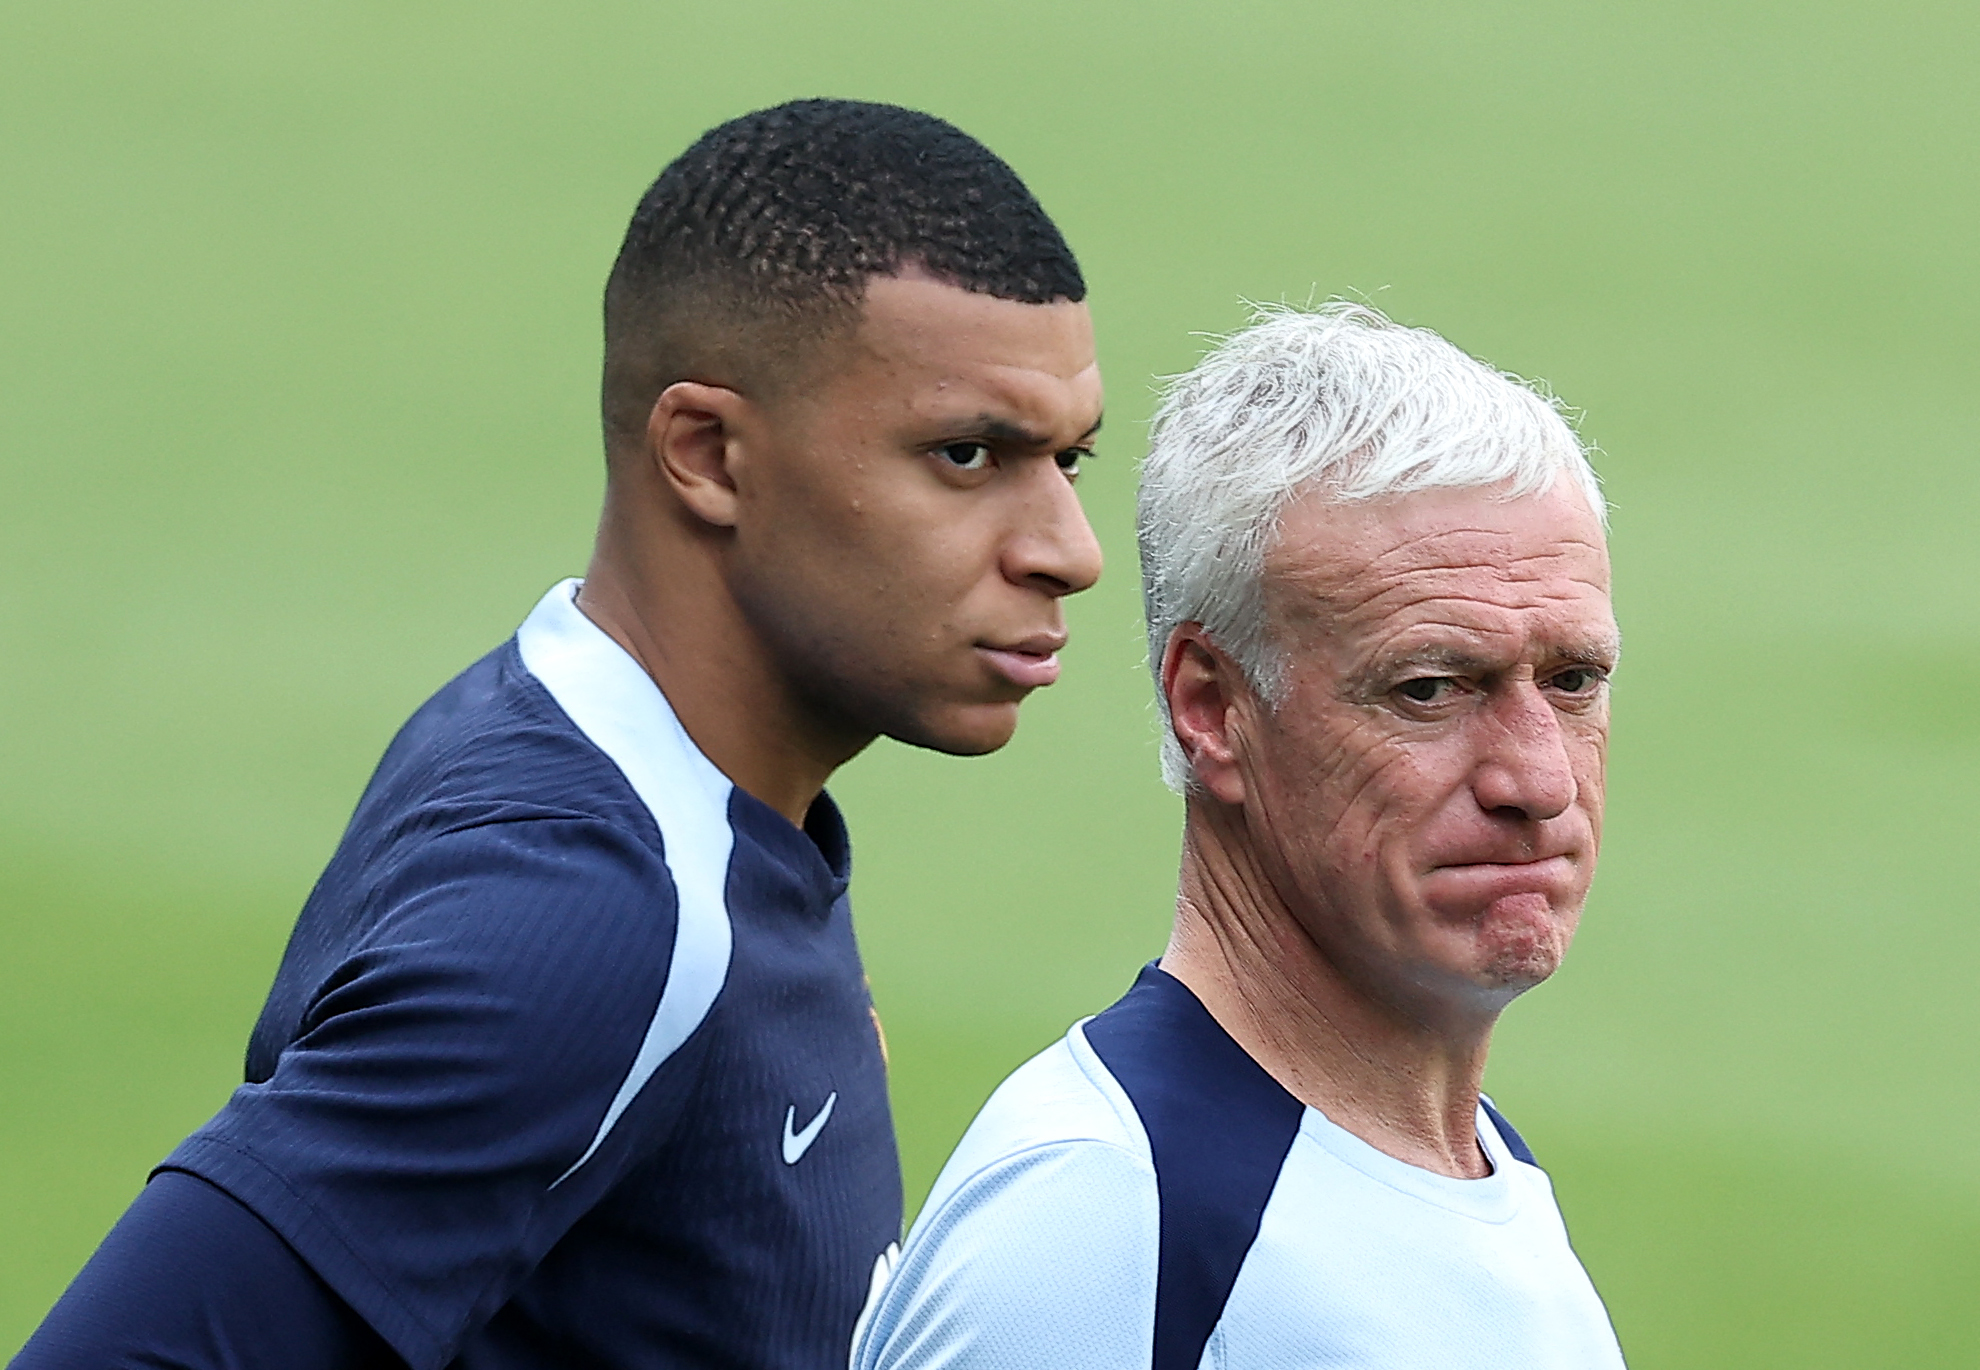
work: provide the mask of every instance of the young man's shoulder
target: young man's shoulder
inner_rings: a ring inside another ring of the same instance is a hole
[[[248,1051],[248,1084],[166,1163],[199,1176],[248,1206],[408,1360],[443,1364],[471,1340],[526,1335],[476,1320],[527,1285],[553,1245],[610,1270],[538,1304],[524,1298],[510,1319],[550,1318],[525,1336],[562,1338],[641,1289],[681,1289],[669,1328],[735,1326],[752,1306],[751,1344],[816,1339],[821,1286],[849,1326],[875,1257],[899,1231],[899,1195],[878,1045],[843,897],[844,865],[786,822],[779,831],[696,750],[656,686],[558,588],[516,637],[444,686],[399,732],[298,923]],[[648,1358],[665,1330],[643,1321],[627,1328],[626,1361]],[[580,1221],[605,1206],[610,1222]]]
[[[669,958],[677,893],[666,845],[654,819],[611,759],[588,740],[523,665],[513,639],[462,672],[413,713],[382,757],[335,851],[301,912],[251,1054],[265,1069],[305,1019],[328,978],[346,978],[353,960],[381,954],[447,956],[478,979],[515,980],[519,989],[576,962],[651,961],[663,975]]]
[[[525,664],[513,637],[456,676],[415,711],[388,746],[353,816],[349,836],[371,846],[502,822],[590,820],[621,827],[658,847],[661,838],[649,812],[612,759],[584,734]]]

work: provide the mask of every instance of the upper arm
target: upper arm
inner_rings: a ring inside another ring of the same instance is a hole
[[[269,1227],[224,1193],[190,1175],[166,1171],[151,1182],[122,1217],[13,1363],[12,1370],[100,1370],[114,1366],[180,1367],[184,1370],[386,1370],[403,1365],[382,1341]]]
[[[1044,1145],[1001,1159],[968,1179],[917,1222],[892,1278],[873,1311],[855,1356],[855,1370],[1129,1370],[1145,1370],[1151,1356],[1159,1235],[1154,1174],[1146,1161],[1117,1146],[1095,1140]]]
[[[693,970],[676,964],[674,891],[664,861],[630,834],[597,821],[572,819],[493,824],[428,840],[375,888],[370,922],[312,986],[301,1021],[265,1080],[247,1085],[167,1162],[218,1183],[276,1229],[333,1288],[416,1365],[445,1363],[466,1333],[496,1311],[554,1242],[670,1127],[694,1085],[693,1052],[643,1052],[666,983]]]

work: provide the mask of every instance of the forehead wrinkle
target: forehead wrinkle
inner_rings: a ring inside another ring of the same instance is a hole
[[[1350,628],[1361,622],[1407,617],[1427,606],[1444,603],[1462,611],[1457,622],[1471,625],[1469,631],[1504,631],[1481,621],[1490,615],[1543,613],[1557,609],[1584,608],[1592,595],[1607,609],[1608,585],[1586,574],[1509,575],[1495,574],[1485,583],[1452,584],[1450,576],[1498,567],[1445,568],[1367,582],[1368,578],[1357,574],[1334,584],[1316,568],[1303,575],[1295,570],[1267,580],[1268,606],[1290,621],[1331,618]]]
[[[1075,369],[1063,372],[1044,365],[993,364],[973,381],[1001,406],[1021,414],[1043,415],[1048,423],[1077,422],[1082,433],[1098,426],[1101,414],[1101,388],[1097,361],[1089,359]]]
[[[1503,668],[1519,662],[1575,661],[1610,664],[1619,652],[1619,635],[1608,625],[1551,624],[1481,628],[1459,624],[1419,621],[1399,628],[1369,644],[1365,658],[1386,668],[1402,665],[1444,665],[1459,673],[1479,673]],[[1411,645],[1396,645],[1412,638],[1422,639]]]
[[[1565,626],[1595,610],[1606,625],[1613,624],[1606,587],[1590,580],[1576,578],[1573,590],[1551,583],[1511,601],[1485,598],[1475,593],[1451,593],[1451,587],[1393,586],[1372,596],[1339,616],[1345,620],[1370,619],[1376,624],[1394,624],[1392,634],[1436,630],[1484,637],[1552,635],[1564,637],[1576,631]],[[1391,594],[1413,591],[1401,602],[1390,601]],[[1611,630],[1607,625],[1600,631],[1607,635]]]
[[[1536,581],[1559,575],[1558,564],[1576,562],[1591,553],[1605,560],[1604,548],[1578,539],[1566,540],[1542,550],[1533,550],[1507,555],[1501,539],[1501,547],[1481,554],[1449,555],[1433,558],[1414,557],[1401,566],[1394,565],[1406,548],[1394,548],[1364,562],[1349,573],[1347,579],[1386,575],[1398,578],[1477,573],[1483,573],[1499,581]]]
[[[1476,673],[1504,668],[1518,662],[1579,661],[1612,665],[1620,646],[1604,585],[1579,577],[1573,581],[1587,593],[1552,588],[1511,601],[1481,598],[1475,593],[1453,593],[1454,586],[1416,584],[1412,578],[1378,587],[1374,593],[1346,604],[1326,595],[1287,595],[1282,588],[1268,603],[1268,611],[1281,626],[1309,628],[1301,645],[1307,652],[1323,645],[1340,659],[1345,673],[1357,679],[1394,670],[1400,663],[1447,664],[1456,673]],[[1396,646],[1411,639],[1419,640],[1415,646]]]
[[[1295,547],[1282,534],[1266,552],[1266,575],[1294,580],[1329,579],[1346,584],[1371,576],[1403,577],[1447,573],[1484,572],[1498,579],[1536,580],[1551,574],[1553,564],[1591,554],[1606,565],[1607,546],[1583,538],[1563,536],[1543,550],[1512,551],[1517,536],[1498,530],[1440,530],[1371,549],[1372,536],[1331,541],[1313,538]],[[1456,538],[1475,544],[1471,547],[1428,556],[1423,553],[1432,545]],[[1477,539],[1490,539],[1492,547],[1476,548]]]
[[[1588,639],[1586,616],[1593,609],[1610,626],[1607,545],[1573,520],[1549,520],[1550,527],[1482,525],[1458,513],[1459,523],[1401,528],[1381,510],[1331,504],[1296,512],[1267,550],[1264,584],[1268,620],[1314,627],[1358,657],[1372,639],[1393,640],[1394,633],[1451,618],[1449,629],[1469,635],[1514,633],[1527,638],[1538,625],[1519,625],[1505,617],[1542,615],[1555,622],[1541,630],[1544,637]],[[1557,620],[1581,618],[1584,626],[1570,627]],[[1490,521],[1491,514],[1480,509],[1474,517]]]

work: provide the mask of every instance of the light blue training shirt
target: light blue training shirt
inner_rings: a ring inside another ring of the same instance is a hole
[[[1481,1099],[1477,1132],[1493,1173],[1472,1181],[1446,1177],[1390,1157],[1295,1100],[1236,1044],[1182,983],[1151,965],[1125,998],[1019,1069],[990,1099],[936,1183],[887,1285],[866,1313],[853,1370],[1282,1370],[1353,1366],[1358,1370],[1618,1370],[1624,1362],[1604,1307],[1571,1247],[1548,1179],[1511,1126]]]

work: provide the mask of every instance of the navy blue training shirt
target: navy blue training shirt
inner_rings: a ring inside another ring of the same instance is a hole
[[[829,797],[820,797],[802,830],[730,783],[696,748],[645,671],[575,607],[575,580],[554,587],[511,641],[463,673],[417,712],[390,747],[300,918],[249,1048],[245,1086],[159,1168],[193,1174],[246,1206],[414,1370],[698,1366],[839,1370],[901,1221],[901,1194],[880,1043],[849,917],[847,833]]]

